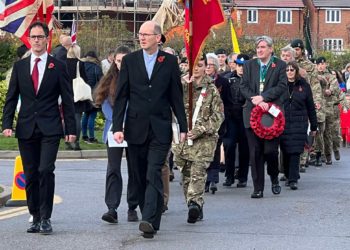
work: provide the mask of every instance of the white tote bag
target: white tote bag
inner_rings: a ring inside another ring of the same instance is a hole
[[[74,102],[75,102],[88,100],[93,101],[91,91],[91,87],[81,78],[79,68],[79,61],[77,62],[76,73],[76,77],[77,78],[73,79],[73,84]]]

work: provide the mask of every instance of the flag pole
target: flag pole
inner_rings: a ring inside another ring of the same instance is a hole
[[[192,17],[192,13],[193,9],[192,4],[192,0],[188,0],[189,2],[189,49],[188,53],[189,71],[189,79],[193,78],[192,77],[194,64],[193,66],[193,62],[194,63],[192,56],[193,58],[193,53],[192,49],[193,45],[193,34]],[[193,106],[193,94],[192,92],[193,84],[191,80],[188,85],[188,99],[189,109],[188,114],[189,112],[188,125],[189,131],[192,130],[192,126]]]

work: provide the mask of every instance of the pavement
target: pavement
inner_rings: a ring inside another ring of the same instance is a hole
[[[266,176],[264,199],[251,199],[250,194],[254,190],[249,174],[248,187],[241,189],[223,187],[224,175],[220,173],[219,189],[216,195],[205,193],[204,220],[192,225],[187,223],[187,210],[182,191],[179,171],[175,170],[175,180],[170,183],[170,193],[169,210],[163,215],[160,230],[154,239],[144,239],[138,229],[138,223],[127,222],[126,218],[128,208],[126,202],[127,169],[125,159],[122,163],[123,189],[121,204],[118,209],[119,223],[115,225],[109,225],[101,220],[102,214],[107,211],[104,201],[106,166],[106,159],[57,159],[55,172],[56,178],[55,195],[61,198],[60,204],[55,204],[52,219],[54,233],[50,236],[26,233],[29,215],[24,211],[10,212],[14,208],[0,207],[0,249],[68,249],[112,249],[131,250],[135,249],[166,250],[228,249],[285,250],[321,250],[325,249],[338,250],[350,249],[350,198],[349,194],[350,184],[350,170],[348,163],[350,159],[350,149],[341,149],[341,161],[333,162],[332,166],[319,168],[309,167],[301,176],[298,190],[293,191],[283,185],[281,195],[272,195],[270,182]],[[12,186],[13,168],[14,160],[0,159],[0,183],[8,186]]]

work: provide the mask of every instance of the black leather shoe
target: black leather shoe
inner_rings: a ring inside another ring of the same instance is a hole
[[[139,219],[136,211],[134,210],[130,210],[129,208],[128,212],[127,221],[132,222],[137,222]]]
[[[217,190],[217,186],[215,182],[211,182],[210,185],[210,192],[211,190],[212,194],[216,194],[215,193],[218,189]]]
[[[271,189],[273,194],[277,195],[280,194],[281,190],[281,186],[279,184],[278,178],[277,178],[273,180],[272,179],[272,184]]]
[[[255,191],[251,194],[251,198],[263,198],[263,192],[261,191]]]
[[[40,222],[33,222],[29,228],[27,229],[27,233],[39,233],[40,231]]]
[[[200,206],[194,202],[191,202],[188,208],[189,208],[188,215],[188,217],[187,222],[190,223],[195,223],[199,217],[200,213]]]
[[[221,161],[219,168],[220,170],[219,171],[223,173],[226,171],[226,165],[222,162]]]
[[[287,179],[285,175],[283,175],[280,179],[280,181],[286,181]]]
[[[243,182],[239,181],[237,184],[237,188],[243,188],[247,186],[247,182],[241,181]]]
[[[223,186],[225,186],[230,187],[234,182],[234,181],[231,177],[227,177],[224,183],[223,182]]]
[[[156,230],[154,228],[152,224],[146,221],[141,221],[139,225],[139,230],[143,232],[142,236],[145,238],[153,238],[154,236],[155,233],[156,235]]]
[[[102,219],[103,220],[109,223],[114,224],[118,223],[118,215],[116,211],[114,210],[116,209],[109,209],[109,211],[103,214]]]
[[[290,182],[289,185],[291,190],[297,190],[298,189],[297,182]]]
[[[334,156],[336,161],[339,161],[340,159],[340,152],[338,151],[334,151]]]
[[[40,226],[40,233],[44,235],[47,235],[52,234],[52,228],[51,223],[49,219],[42,219]]]

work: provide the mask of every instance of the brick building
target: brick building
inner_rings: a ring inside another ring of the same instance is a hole
[[[350,0],[334,0],[330,1],[326,0],[304,0],[305,4],[310,11],[310,20],[311,36],[312,46],[319,49],[324,50],[328,50],[337,52],[346,50],[350,50]]]

